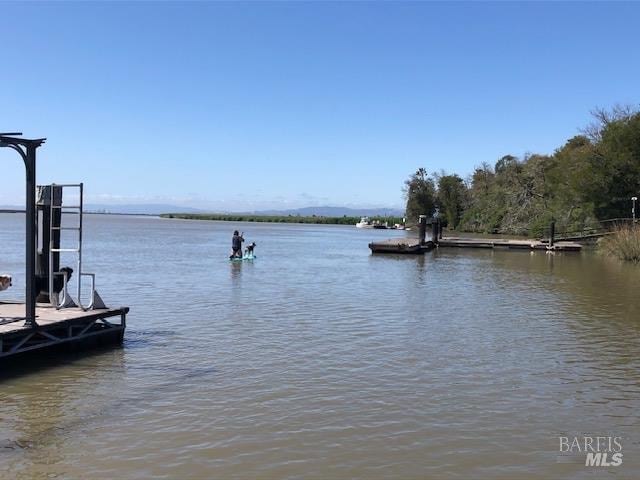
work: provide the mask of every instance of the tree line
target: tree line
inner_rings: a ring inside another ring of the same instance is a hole
[[[493,166],[488,163],[478,165],[467,179],[443,172],[430,174],[422,167],[405,181],[406,212],[407,222],[415,223],[420,214],[439,217],[451,229],[474,232],[499,233],[534,236],[541,235],[553,220],[568,231],[577,231],[594,226],[601,220],[631,216],[631,197],[640,194],[640,111],[634,107],[617,106],[610,110],[598,109],[593,112],[594,121],[550,155],[528,154],[521,158],[510,155],[503,156]]]
[[[237,214],[200,214],[178,213],[166,213],[159,216],[166,218],[218,221],[249,222],[293,223],[310,224],[354,225],[360,221],[360,217],[345,216],[339,217],[334,217],[311,215],[312,216],[291,215],[283,216],[261,215]],[[370,220],[391,225],[402,222],[402,218],[398,217],[391,217],[373,216]]]

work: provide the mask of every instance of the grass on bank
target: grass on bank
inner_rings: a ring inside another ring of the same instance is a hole
[[[614,234],[601,239],[598,245],[598,250],[603,254],[617,258],[621,260],[628,261],[636,263],[640,263],[640,224],[633,226],[622,226],[617,228],[614,232]]]
[[[340,217],[310,216],[289,215],[287,216],[250,215],[218,214],[194,214],[172,213],[167,213],[160,216],[164,218],[171,218],[197,220],[222,221],[247,222],[295,223],[314,224],[354,225],[360,221],[360,217],[354,217],[344,216]],[[372,217],[369,219],[383,223],[387,222],[390,227],[397,223],[402,223],[402,218],[398,217]]]

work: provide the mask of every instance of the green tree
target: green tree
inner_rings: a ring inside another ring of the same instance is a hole
[[[447,225],[450,229],[454,229],[458,227],[462,213],[467,203],[467,189],[463,180],[457,174],[449,175],[438,175],[437,205],[441,216],[446,221]]]
[[[610,112],[600,110],[593,113],[596,118],[596,133],[592,136],[598,141],[594,144],[587,168],[589,183],[584,186],[583,197],[589,198],[593,203],[595,215],[600,219],[630,216],[630,196],[637,196],[640,191],[640,112],[621,107],[616,107]]]
[[[590,165],[590,159],[594,154],[594,145],[586,135],[579,135],[570,139],[560,148],[556,150],[553,156],[554,163],[549,172],[548,178],[553,190],[553,198],[551,207],[554,213],[554,218],[569,230],[578,231],[591,224],[595,221],[593,201],[589,192],[593,186],[594,178]]]
[[[461,220],[460,229],[468,231],[490,233],[498,231],[505,212],[505,204],[497,186],[496,177],[492,167],[488,163],[484,162],[481,166],[476,167],[470,179],[470,186],[468,192],[468,198],[469,204],[463,215]]]
[[[406,199],[406,217],[408,223],[417,223],[419,215],[433,216],[436,208],[436,192],[434,182],[428,175],[424,168],[419,168],[405,183],[404,191]]]

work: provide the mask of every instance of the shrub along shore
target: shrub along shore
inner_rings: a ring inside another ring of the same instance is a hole
[[[297,215],[279,216],[264,215],[232,214],[199,214],[177,213],[167,213],[160,215],[163,218],[171,218],[195,220],[221,221],[240,222],[260,222],[283,223],[318,224],[354,225],[360,221],[360,217],[342,216],[343,217],[311,216],[301,216]],[[398,217],[370,217],[370,220],[379,222],[383,224],[386,222],[390,227],[397,223],[402,223],[402,218]]]
[[[598,244],[598,249],[601,253],[626,261],[630,261],[636,263],[640,263],[640,225],[626,226],[616,229],[614,234],[601,239]]]

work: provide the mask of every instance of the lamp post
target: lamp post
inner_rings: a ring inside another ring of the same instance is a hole
[[[36,327],[36,285],[35,270],[36,248],[36,207],[35,203],[36,177],[36,149],[44,143],[45,139],[32,139],[14,138],[22,133],[0,133],[0,147],[6,147],[15,150],[22,158],[25,165],[26,175],[26,212],[25,216],[26,244],[25,250],[26,262],[25,275],[26,281],[25,304],[25,326]]]
[[[637,223],[636,222],[635,206],[636,204],[637,198],[636,196],[632,196],[631,199],[633,203],[632,204],[632,212],[633,224]]]

